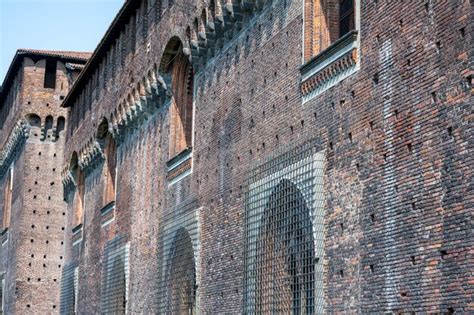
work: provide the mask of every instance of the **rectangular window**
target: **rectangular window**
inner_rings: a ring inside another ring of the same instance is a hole
[[[353,74],[360,68],[358,20],[359,10],[359,0],[305,0],[304,11],[304,64],[301,68],[302,79],[301,84],[301,90],[303,103],[312,99]]]
[[[338,41],[342,37],[355,29],[355,0],[305,0],[304,29],[304,60],[308,61],[319,54]]]
[[[354,29],[354,11],[353,0],[340,0],[339,13],[339,36],[341,37],[348,33],[352,30]]]
[[[55,89],[56,85],[56,71],[57,65],[56,61],[52,60],[46,60],[45,72],[44,83],[44,88],[48,88]]]

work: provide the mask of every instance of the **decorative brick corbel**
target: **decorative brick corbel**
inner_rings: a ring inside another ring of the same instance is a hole
[[[7,141],[2,149],[0,153],[0,179],[4,176],[10,165],[16,158],[20,152],[24,144],[29,136],[30,129],[31,127],[28,122],[24,119],[19,119],[13,128]]]

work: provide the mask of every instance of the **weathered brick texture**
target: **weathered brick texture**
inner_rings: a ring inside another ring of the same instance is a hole
[[[193,241],[195,272],[188,275],[195,285],[194,310],[204,313],[243,313],[244,299],[248,179],[254,170],[275,153],[310,141],[324,155],[324,305],[326,313],[468,313],[473,312],[471,268],[472,165],[473,23],[471,1],[354,1],[356,33],[350,33],[345,60],[334,60],[327,67],[304,76],[303,61],[320,68],[330,59],[319,59],[322,53],[330,58],[342,52],[329,45],[340,37],[333,18],[340,1],[299,0],[257,1],[137,1],[128,0],[63,105],[71,108],[63,161],[70,161],[75,153],[85,177],[83,226],[77,226],[74,210],[76,190],[68,162],[62,163],[67,203],[65,254],[67,263],[78,265],[77,307],[80,314],[98,313],[106,303],[108,249],[118,238],[129,246],[128,272],[117,290],[123,295],[114,308],[119,311],[124,304],[131,313],[164,313],[177,284],[166,286],[166,273],[176,267],[168,249],[174,246],[170,233],[184,227]],[[192,149],[179,154],[182,137],[174,136],[181,119],[170,109],[181,96],[174,83],[187,77],[183,71],[172,74],[166,69],[177,55],[189,58],[194,74]],[[107,155],[98,139],[99,124],[106,119],[109,133],[116,140],[117,164],[115,202],[104,206],[108,167]],[[311,94],[317,84],[327,87]]]
[[[90,313],[99,312],[100,278],[105,244],[119,234],[130,243],[130,270],[126,307],[133,312],[158,312],[163,306],[165,251],[170,212],[177,229],[184,217],[181,210],[191,203],[199,217],[199,249],[195,248],[199,310],[204,313],[242,313],[243,307],[246,178],[258,163],[283,147],[316,138],[325,152],[325,218],[324,300],[326,312],[348,313],[472,312],[472,290],[469,285],[471,240],[470,231],[472,148],[472,4],[468,1],[437,2],[431,1],[355,1],[358,44],[354,53],[357,70],[347,78],[303,103],[300,89],[302,60],[316,56],[340,35],[334,20],[323,21],[321,15],[338,14],[338,2],[285,0],[266,4],[251,14],[244,10],[241,28],[236,27],[214,43],[211,36],[218,27],[219,13],[229,9],[226,5],[211,7],[207,21],[202,19],[201,11],[213,3],[176,1],[172,4],[148,1],[148,19],[143,19],[143,1],[127,1],[120,21],[116,21],[107,40],[122,49],[114,64],[101,54],[86,70],[81,84],[67,97],[66,106],[72,106],[73,117],[65,154],[67,161],[74,151],[89,157],[99,123],[104,118],[109,119],[109,129],[118,140],[117,157],[117,179],[114,221],[102,228],[100,215],[105,164],[97,163],[86,179],[84,238],[77,251],[69,251],[68,261],[77,261],[80,269],[79,286],[79,312]],[[169,77],[158,78],[158,87],[150,85],[162,64],[171,62],[165,48],[173,36],[178,36],[195,69],[192,174],[171,183],[167,177],[169,161],[177,152],[169,152],[176,119],[166,100],[174,96],[147,97],[155,89],[170,87]],[[141,31],[145,20],[149,24],[145,39]],[[100,82],[94,90],[87,87],[94,82]],[[111,48],[105,43],[100,51]]]
[[[0,271],[4,283],[3,292],[3,312],[7,314],[41,313],[46,314],[59,313],[59,289],[61,278],[61,269],[64,262],[64,238],[66,219],[66,204],[63,199],[61,169],[63,162],[65,138],[65,122],[68,110],[60,107],[63,98],[67,93],[77,72],[65,66],[65,62],[85,63],[86,58],[73,58],[62,53],[27,50],[19,50],[13,61],[4,83],[0,103],[2,115],[1,138],[0,182],[2,189],[0,204],[3,221],[2,242],[0,253],[1,264]],[[47,59],[57,63],[55,89],[44,89],[45,64]],[[11,209],[9,214],[5,212],[7,206],[5,196],[5,186],[12,171],[13,172]],[[11,93],[16,94],[15,98],[10,98]],[[9,84],[11,78],[18,78]]]

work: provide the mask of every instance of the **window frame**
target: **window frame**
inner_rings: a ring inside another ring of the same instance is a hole
[[[322,0],[305,0],[303,3],[303,15],[304,19],[311,18],[311,22],[303,21],[303,43],[302,64],[300,68],[301,76],[301,84],[300,84],[302,100],[303,104],[309,101],[334,86],[360,69],[360,37],[360,4],[361,0],[352,0],[352,10],[348,10],[344,17],[352,16],[353,22],[353,28],[341,36],[339,28],[340,24],[339,7],[334,11],[338,11],[337,21],[338,25],[337,34],[337,39],[331,40],[330,30],[326,27],[326,38],[322,37],[321,32],[315,35],[316,18],[324,18],[325,13],[318,17],[314,16],[314,7],[321,4]],[[330,40],[330,44],[326,46],[320,43],[325,39]],[[313,14],[309,18],[305,10],[311,9]],[[319,39],[320,48],[314,44]],[[331,0],[339,4],[342,0]]]

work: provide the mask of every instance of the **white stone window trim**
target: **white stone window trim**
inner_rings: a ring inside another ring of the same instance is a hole
[[[167,166],[167,171],[170,172],[189,160],[191,160],[191,165],[190,169],[184,172],[169,182],[168,187],[169,187],[175,184],[192,173],[193,167],[192,158],[193,160],[193,150],[192,148],[188,148],[182,152],[167,163],[169,163]],[[189,152],[184,152],[187,151]]]
[[[357,32],[357,38],[349,45],[345,46],[309,72],[302,76],[301,83],[307,80],[311,77],[322,71],[353,49],[357,49],[356,65],[347,69],[329,80],[308,94],[302,96],[302,103],[304,104],[339,83],[359,70],[361,66],[361,59],[360,55],[361,51],[360,45],[361,41],[361,23],[360,18],[361,14],[360,5],[361,0],[354,0],[354,29],[349,33]],[[304,54],[302,54],[302,68],[337,43],[337,41],[305,63]],[[305,46],[304,35],[303,34],[302,43],[303,50],[304,52]],[[305,4],[303,0],[303,17]],[[304,34],[304,24],[303,22],[302,33]]]

